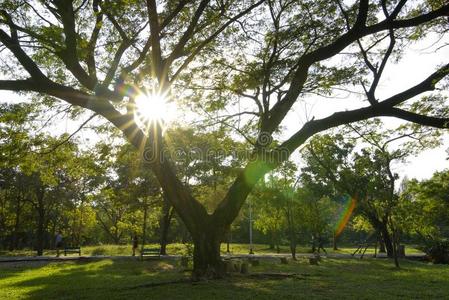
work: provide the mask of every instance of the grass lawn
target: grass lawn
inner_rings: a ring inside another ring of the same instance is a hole
[[[193,284],[186,282],[148,286],[150,284],[189,279],[189,274],[178,267],[176,262],[157,261],[115,260],[106,259],[92,262],[62,262],[4,263],[0,264],[0,299],[161,299],[299,299],[303,298],[324,299],[389,299],[393,298],[412,299],[440,299],[447,298],[449,294],[449,267],[445,265],[431,265],[426,263],[411,261],[401,261],[401,270],[394,269],[392,261],[385,259],[324,259],[319,266],[311,266],[304,259],[297,262],[290,261],[288,265],[282,265],[276,261],[261,261],[260,266],[250,268],[251,273],[264,272],[291,272],[300,274],[296,277],[283,279],[263,278],[255,278],[244,275],[234,275],[225,279]]]
[[[104,245],[86,246],[82,247],[82,254],[87,256],[96,255],[125,256],[131,255],[132,251],[131,244],[127,245]],[[184,255],[187,253],[187,248],[185,244],[179,243],[174,243],[167,246],[167,253],[173,255],[177,254]],[[0,256],[34,256],[36,252],[32,250],[18,250],[13,252],[4,251],[0,251]],[[235,243],[230,245],[230,249],[233,254],[248,254],[249,250],[249,244],[239,244]],[[253,249],[255,254],[262,254],[275,253],[277,250],[270,249],[268,245],[258,244],[254,244]],[[328,253],[343,253],[350,254],[354,252],[356,248],[354,247],[342,247],[335,251],[330,248],[327,248]],[[422,253],[412,246],[406,245],[406,254],[409,254]],[[302,246],[297,246],[297,253],[306,253],[310,252],[310,247]],[[280,253],[290,253],[290,250],[288,246],[280,246]],[[43,255],[50,255],[48,256],[56,255],[56,250],[46,250]],[[221,250],[223,254],[226,252],[226,244],[222,243]],[[160,244],[149,244],[145,247],[154,247],[158,248]],[[374,249],[370,248],[365,252],[368,254],[374,254]]]

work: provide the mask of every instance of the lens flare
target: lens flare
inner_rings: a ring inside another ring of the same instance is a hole
[[[337,222],[335,230],[335,236],[337,237],[342,233],[348,222],[356,206],[356,202],[357,202],[355,197],[345,196],[345,200],[346,204],[344,210],[343,208],[342,214],[339,221]]]

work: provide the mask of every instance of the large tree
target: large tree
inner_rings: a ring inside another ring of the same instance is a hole
[[[8,52],[3,55],[1,89],[19,92],[33,92],[52,97],[101,116],[122,131],[127,140],[149,158],[147,162],[168,198],[192,235],[194,243],[194,275],[221,274],[219,244],[257,181],[281,163],[310,137],[317,133],[340,125],[380,116],[391,116],[429,126],[448,128],[448,117],[439,113],[431,101],[425,115],[418,112],[412,104],[420,94],[432,90],[449,73],[449,65],[443,65],[433,73],[423,75],[422,81],[399,93],[380,99],[375,95],[389,58],[399,58],[407,41],[422,39],[428,31],[441,36],[446,30],[449,5],[442,1],[409,1],[405,0],[372,2],[365,0],[348,3],[341,1],[287,1],[275,0],[241,1],[232,0],[170,1],[148,1],[66,0],[38,1],[4,0],[0,6],[0,43]],[[144,126],[135,119],[135,98],[145,90],[145,86],[152,86],[159,92],[181,100],[197,110],[220,112],[246,98],[246,108],[235,114],[228,114],[221,119],[241,133],[253,144],[253,151],[216,209],[211,213],[193,196],[189,189],[178,177],[170,159],[163,155],[165,146],[160,123],[152,122]],[[333,94],[333,87],[362,82],[366,93],[364,107],[336,112],[328,117],[310,120],[297,128],[294,134],[273,147],[272,138],[295,103],[311,92]],[[329,61],[339,55],[345,58],[342,63]],[[240,128],[237,123],[247,117],[246,125]]]

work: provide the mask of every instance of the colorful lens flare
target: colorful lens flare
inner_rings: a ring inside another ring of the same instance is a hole
[[[342,214],[339,221],[337,222],[335,230],[335,236],[337,237],[342,233],[348,222],[356,206],[356,199],[355,197],[345,196],[346,203],[345,208],[342,212]]]

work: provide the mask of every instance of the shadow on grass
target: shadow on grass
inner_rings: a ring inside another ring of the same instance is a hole
[[[39,266],[11,268],[2,270],[8,275],[0,277],[0,299],[25,297],[32,299],[94,299],[113,298],[126,288],[145,283],[187,278],[185,274],[179,272],[172,263],[148,261],[143,262],[124,260],[103,260],[92,262],[71,262],[49,263]]]
[[[282,280],[276,279],[256,279],[243,276],[234,276],[219,280],[206,281],[193,283],[189,281],[190,274],[182,272],[174,262],[156,261],[103,260],[95,262],[80,262],[50,263],[40,266],[18,269],[11,272],[10,281],[7,285],[11,292],[2,295],[2,286],[0,282],[0,298],[57,299],[125,299],[129,298],[138,299],[228,299],[232,298],[239,299],[243,298],[250,299],[254,297],[265,299],[272,299],[280,290],[285,290],[288,294],[293,290],[291,286],[285,289],[280,282],[288,283],[299,282],[299,280],[291,279]]]
[[[89,262],[48,263],[40,266],[16,268],[9,270],[8,277],[0,277],[0,298],[8,299],[19,298],[42,299],[204,299],[285,299],[312,298],[316,299],[343,298],[361,298],[366,299],[393,298],[441,298],[448,295],[449,272],[448,267],[432,266],[416,262],[403,262],[403,268],[399,270],[393,269],[390,261],[333,259],[324,259],[320,266],[310,266],[303,260],[285,265],[264,262],[258,267],[253,267],[252,272],[294,272],[307,275],[300,278],[295,277],[282,279],[264,278],[257,279],[247,276],[232,276],[224,279],[194,283],[188,282],[189,274],[181,272],[175,262],[157,261],[105,260]],[[1,294],[6,287],[10,290],[5,294]],[[7,282],[2,284],[4,278]]]

